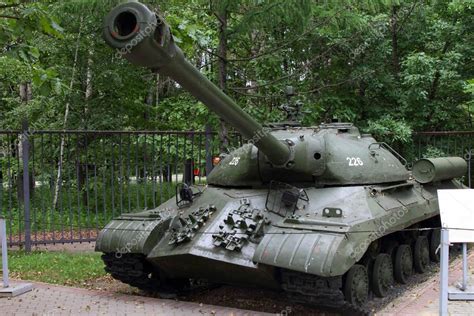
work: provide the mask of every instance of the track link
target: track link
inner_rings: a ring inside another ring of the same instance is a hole
[[[370,315],[370,312],[362,307],[352,305],[345,300],[342,290],[342,277],[323,278],[317,276],[299,272],[284,270],[282,273],[282,287],[291,301],[320,308],[322,307],[345,315]]]
[[[148,292],[156,292],[162,289],[162,283],[151,265],[145,260],[145,256],[141,254],[123,254],[119,257],[114,253],[103,253],[102,258],[105,264],[105,271],[111,274],[112,277],[124,283]]]

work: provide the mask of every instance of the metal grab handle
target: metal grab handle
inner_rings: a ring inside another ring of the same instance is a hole
[[[395,155],[400,162],[405,166],[409,165],[408,164],[407,160],[400,154],[394,149],[391,146],[384,142],[374,142],[376,143],[371,143],[368,147],[369,151],[373,151],[376,149],[378,149],[383,148],[389,151],[394,155]],[[372,149],[373,145],[378,145],[378,148],[373,148]]]

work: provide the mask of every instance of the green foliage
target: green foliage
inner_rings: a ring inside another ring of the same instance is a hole
[[[423,154],[423,158],[431,158],[446,157],[447,155],[442,149],[430,145],[426,147],[424,152]]]
[[[314,124],[335,118],[370,127],[379,132],[391,130],[394,136],[390,141],[406,141],[407,130],[442,130],[471,128],[472,98],[472,57],[474,53],[474,7],[471,1],[446,0],[433,2],[403,1],[299,1],[241,0],[233,1],[177,0],[156,2],[146,0],[152,9],[159,9],[172,28],[175,37],[188,59],[212,80],[216,80],[220,26],[216,13],[227,11],[228,22],[224,32],[228,38],[227,73],[227,93],[252,115],[262,122],[280,120],[283,116],[277,109],[285,100],[282,90],[287,85],[295,86],[298,97],[311,112],[305,119],[305,123]],[[104,44],[100,34],[103,17],[120,0],[27,1],[2,0],[0,4],[0,66],[0,124],[2,128],[17,128],[22,118],[28,117],[32,126],[39,129],[61,129],[66,105],[71,105],[66,129],[160,129],[173,130],[202,129],[206,123],[218,128],[220,120],[181,88],[166,78],[152,75],[147,71],[130,65]],[[31,81],[33,100],[27,104],[21,103],[18,86]],[[2,9],[1,4],[16,4],[16,6]]]
[[[389,115],[386,115],[381,118],[375,121],[369,120],[368,125],[367,131],[372,134],[373,134],[376,139],[384,140],[386,142],[390,144],[398,143],[401,144],[406,144],[411,142],[412,138],[412,131],[409,125],[405,121],[401,120],[397,120]]]

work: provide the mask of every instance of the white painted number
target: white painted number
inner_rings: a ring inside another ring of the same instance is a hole
[[[364,164],[362,160],[358,157],[347,157],[346,160],[348,161],[348,165],[351,166],[363,166]]]
[[[229,164],[229,165],[236,166],[237,166],[240,160],[240,157],[233,157],[233,158]]]

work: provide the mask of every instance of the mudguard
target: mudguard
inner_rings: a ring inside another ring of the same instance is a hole
[[[302,230],[290,232],[286,229],[286,233],[282,231],[280,233],[276,231],[266,235],[258,246],[254,255],[253,260],[255,262],[325,277],[340,275],[346,272],[355,262],[357,258],[351,259],[350,255],[353,251],[352,247],[347,242],[344,234],[322,232],[318,233]]]
[[[107,253],[115,253],[119,254],[128,253],[141,253],[147,255],[163,236],[166,230],[168,230],[171,217],[160,212],[156,211],[147,211],[131,214],[124,214],[113,220],[100,232],[96,242],[95,251]]]

